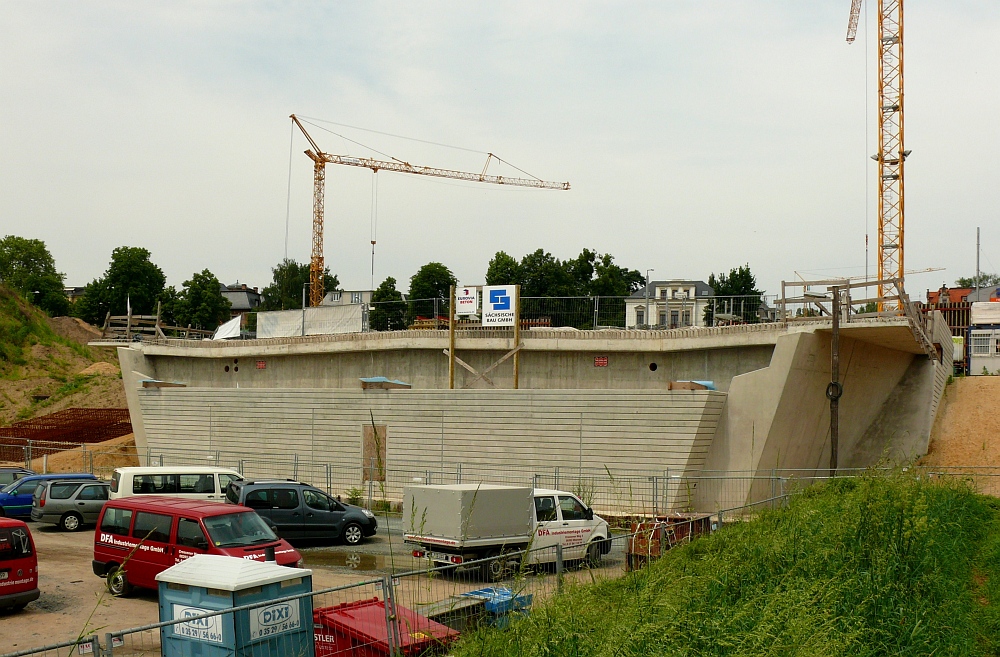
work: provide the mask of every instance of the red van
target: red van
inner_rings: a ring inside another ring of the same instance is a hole
[[[0,517],[0,609],[12,608],[18,611],[39,597],[37,560],[32,537],[24,521]]]
[[[141,496],[111,500],[104,505],[95,531],[93,570],[96,575],[107,579],[109,591],[116,596],[127,595],[133,586],[157,589],[156,575],[167,568],[197,554],[217,554],[264,561],[267,548],[273,548],[276,562],[282,566],[299,567],[302,562],[300,554],[286,542],[278,538],[257,514],[249,508],[213,502],[156,496]]]

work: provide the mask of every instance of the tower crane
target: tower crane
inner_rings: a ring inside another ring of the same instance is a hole
[[[557,190],[570,190],[570,183],[549,182],[534,178],[519,178],[485,174],[492,159],[500,159],[489,153],[482,173],[465,172],[440,168],[414,165],[400,160],[391,161],[331,154],[323,152],[307,131],[297,116],[293,114],[289,117],[303,134],[312,148],[304,152],[314,163],[312,247],[310,266],[310,306],[319,306],[325,294],[324,283],[324,263],[323,246],[325,191],[325,164],[338,164],[371,169],[374,173],[382,170],[477,182]]]
[[[878,123],[879,141],[878,150],[872,157],[878,164],[878,279],[904,278],[904,162],[910,151],[904,149],[903,110],[903,0],[877,0],[878,24]],[[856,37],[862,0],[852,0],[846,41],[852,44]],[[884,289],[879,285],[879,297],[884,296]]]

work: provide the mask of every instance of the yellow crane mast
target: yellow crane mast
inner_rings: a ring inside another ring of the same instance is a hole
[[[323,246],[325,191],[325,168],[327,163],[367,168],[375,172],[382,170],[477,182],[545,189],[570,190],[570,183],[550,182],[534,178],[518,178],[485,174],[494,155],[489,153],[482,173],[472,173],[433,167],[417,166],[399,160],[391,161],[331,154],[323,152],[294,113],[289,117],[305,136],[312,149],[304,151],[314,164],[312,248],[310,266],[310,306],[319,306],[325,294],[323,273],[325,268]]]
[[[877,0],[878,24],[878,103],[877,107],[879,142],[878,150],[872,157],[878,164],[878,280],[904,277],[904,162],[910,151],[904,149],[903,94],[903,0]],[[846,41],[851,44],[856,37],[862,0],[852,0]],[[884,296],[884,291],[880,285],[879,296]]]

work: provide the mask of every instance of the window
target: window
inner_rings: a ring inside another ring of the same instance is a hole
[[[226,490],[230,483],[243,480],[241,479],[243,478],[236,475],[228,474],[218,474],[221,490]],[[265,368],[259,367],[257,369],[263,369]]]
[[[22,481],[22,483],[13,485],[9,487],[4,492],[14,495],[20,495],[33,493],[34,489],[39,486],[39,480],[31,480],[29,481]]]
[[[336,508],[335,504],[331,498],[320,492],[307,489],[303,491],[303,497],[307,506],[312,509],[326,511],[330,511]]]
[[[27,530],[20,527],[13,528],[0,528],[0,562],[17,559],[29,556],[32,554],[31,542]]]
[[[239,547],[263,543],[278,540],[275,535],[255,512],[251,511],[234,513],[208,517],[204,518],[204,524],[212,540],[217,547]]]
[[[196,494],[215,493],[215,483],[213,474],[183,474],[179,476],[179,493],[185,493]]]
[[[358,304],[362,303],[362,292],[351,292],[351,304]]]
[[[177,475],[135,475],[133,482],[133,494],[174,494],[178,493]]]
[[[683,326],[691,326],[691,311],[683,311],[682,320]]]
[[[244,505],[252,509],[268,509],[272,506],[268,498],[268,491],[265,489],[261,489],[252,491],[246,494]]]
[[[178,522],[177,533],[177,544],[182,546],[201,549],[207,549],[208,544],[199,522],[195,520],[184,518],[180,518]]]
[[[587,520],[586,508],[579,501],[572,497],[566,496],[560,496],[559,501],[563,521],[574,520]]]
[[[104,532],[124,536],[128,536],[133,513],[130,509],[106,508],[100,529]]]
[[[665,326],[667,322],[667,315],[666,311],[661,311],[659,314],[659,325],[661,326]]]
[[[118,493],[119,487],[121,477],[121,473],[116,470],[113,474],[111,485],[111,491]]]
[[[108,491],[108,487],[104,485],[88,485],[81,490],[77,498],[79,500],[106,500],[109,498]]]
[[[678,325],[679,317],[679,311],[674,310],[670,312],[670,318],[671,326],[675,327]]]
[[[554,498],[550,497],[535,497],[535,502],[536,522],[545,522],[557,520],[556,514],[556,510]]]
[[[73,483],[54,483],[50,486],[49,499],[69,499],[73,494],[81,485],[78,481]]]
[[[339,291],[333,291],[329,293],[330,300],[334,302],[339,302],[341,299],[341,292]]]
[[[292,489],[274,489],[272,492],[272,507],[279,509],[296,509],[299,505],[298,495],[296,491]]]
[[[636,324],[641,325],[645,324],[645,313],[643,309],[636,309]]]
[[[135,521],[132,533],[132,537],[145,540],[151,542],[160,542],[164,543],[169,542],[172,519],[170,516],[145,512],[137,512]]]
[[[992,331],[975,330],[971,332],[971,344],[970,346],[971,354],[975,356],[993,356]]]

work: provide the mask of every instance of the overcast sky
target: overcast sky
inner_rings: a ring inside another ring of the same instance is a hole
[[[391,274],[404,290],[420,264],[441,260],[467,285],[483,281],[488,260],[500,249],[517,257],[541,247],[564,259],[585,247],[613,254],[624,267],[655,270],[654,278],[695,278],[748,263],[768,293],[795,276],[864,275],[866,226],[870,237],[872,274],[876,239],[875,170],[875,3],[852,46],[844,41],[850,2],[690,0],[646,3],[534,2],[517,3],[4,2],[0,6],[0,232],[45,240],[70,285],[83,285],[103,272],[116,245],[146,246],[174,286],[206,267],[224,281],[264,286],[286,252],[291,259],[309,260],[313,174],[304,138],[291,130],[290,113],[412,138],[408,140],[330,124],[310,130],[322,149],[332,153],[383,157],[357,143],[414,164],[480,172],[489,150],[539,179],[571,182],[571,191],[522,189],[379,172],[375,284]],[[913,297],[974,270],[976,225],[983,227],[983,270],[1000,268],[1000,166],[994,154],[1000,144],[1000,4],[994,0],[906,0],[906,120],[906,267],[948,269],[907,278]],[[371,285],[372,172],[333,164],[327,168],[325,257],[347,290]],[[491,165],[489,172],[519,176],[511,167]]]

